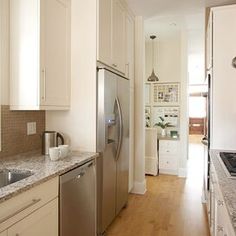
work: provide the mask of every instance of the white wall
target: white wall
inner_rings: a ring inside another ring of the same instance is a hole
[[[179,31],[165,37],[159,37],[157,34],[157,39],[155,39],[154,48],[154,69],[156,74],[161,82],[180,82],[181,78],[180,74],[181,72],[181,59],[180,61],[181,53],[181,35]],[[152,69],[152,43],[150,39],[146,41],[146,66],[145,79],[147,80],[151,73]]]
[[[56,130],[63,133],[66,137],[66,142],[70,144],[73,149],[77,149],[83,151],[96,151],[96,54],[93,52],[96,52],[96,4],[94,4],[94,0],[72,0],[72,26],[71,30],[72,34],[71,51],[72,56],[71,63],[71,109],[68,111],[64,111],[46,112],[46,130]]]

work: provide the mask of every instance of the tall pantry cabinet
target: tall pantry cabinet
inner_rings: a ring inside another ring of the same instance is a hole
[[[98,0],[98,29],[97,60],[110,67],[124,74],[125,72],[125,34],[126,14],[125,3],[120,0]]]
[[[211,136],[210,143],[211,149],[235,150],[236,146],[235,147],[236,131],[231,128],[235,125],[236,113],[235,99],[236,79],[236,46],[235,48],[236,36],[235,24],[236,20],[236,5],[228,5],[230,6],[215,7],[211,9],[211,11],[207,35],[209,35],[208,39],[212,38],[207,45],[208,63],[208,72],[211,76],[211,94],[210,98],[211,102]]]
[[[11,109],[16,110],[59,110],[68,109],[70,105],[70,73],[71,69],[70,64],[70,26],[71,4],[70,0],[10,0],[10,101]]]

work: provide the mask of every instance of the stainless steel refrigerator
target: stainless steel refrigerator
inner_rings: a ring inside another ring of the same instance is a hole
[[[129,112],[130,108],[129,103],[129,80],[110,71],[107,69],[102,68],[98,69],[97,94],[98,98],[97,111],[97,151],[101,154],[97,161],[97,223],[98,235],[102,235],[107,228],[123,207],[127,204],[128,198],[128,182],[129,160]]]

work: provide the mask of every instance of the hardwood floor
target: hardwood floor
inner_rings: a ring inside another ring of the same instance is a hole
[[[127,208],[122,210],[120,214],[112,224],[107,231],[107,236],[210,236],[208,226],[206,213],[204,207],[201,202],[201,197],[202,175],[198,168],[201,163],[199,160],[201,149],[195,144],[190,147],[192,151],[190,160],[189,161],[189,175],[187,179],[179,178],[175,176],[161,175],[157,177],[147,176],[147,191],[145,195],[138,195],[130,194]]]
[[[190,189],[186,180],[184,179],[173,176],[160,175],[159,177],[147,177],[147,192],[144,196],[131,194],[129,198],[129,203],[126,209],[123,210],[107,231],[107,236],[191,236],[207,236],[209,235],[207,223],[207,219],[205,214],[204,207],[201,203],[201,199],[198,193],[196,196],[194,190],[192,194]]]

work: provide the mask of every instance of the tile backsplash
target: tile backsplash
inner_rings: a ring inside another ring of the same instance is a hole
[[[2,142],[1,144],[2,150],[0,153],[0,158],[30,151],[40,150],[42,145],[41,136],[42,133],[45,129],[45,111],[10,111],[9,106],[3,105],[1,107],[1,128]],[[32,135],[27,135],[27,122],[36,122],[36,134]]]

